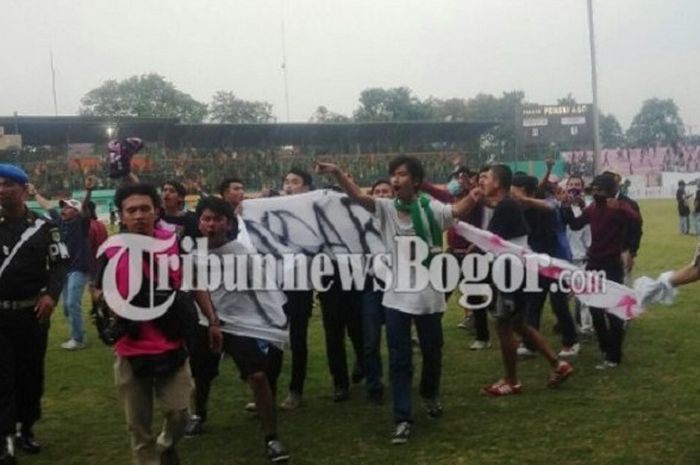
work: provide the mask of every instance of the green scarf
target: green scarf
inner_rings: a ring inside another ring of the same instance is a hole
[[[430,260],[431,257],[435,255],[432,251],[433,247],[442,249],[443,243],[443,232],[437,222],[430,206],[430,197],[425,194],[421,193],[416,201],[407,204],[396,198],[393,204],[398,211],[410,214],[414,230],[417,236],[427,243],[430,251],[429,256],[426,262]],[[429,228],[430,239],[427,232],[419,209],[422,208],[426,216]]]

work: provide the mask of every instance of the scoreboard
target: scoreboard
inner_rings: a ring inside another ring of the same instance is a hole
[[[575,105],[558,105],[554,106],[532,105],[523,105],[517,115],[517,131],[518,145],[523,148],[530,146],[548,145],[554,143],[573,148],[593,147],[593,137],[592,104],[577,104]]]

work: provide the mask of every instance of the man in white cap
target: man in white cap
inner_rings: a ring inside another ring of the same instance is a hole
[[[29,195],[33,195],[42,208],[48,211],[51,218],[60,228],[63,238],[67,245],[70,256],[70,267],[64,283],[63,293],[64,313],[70,324],[70,339],[60,345],[63,349],[71,351],[85,348],[86,344],[82,313],[82,298],[86,287],[90,279],[90,250],[88,242],[91,215],[88,205],[92,190],[95,184],[94,178],[86,178],[85,187],[86,193],[83,202],[73,199],[61,200],[59,204],[60,210],[52,207],[51,202],[37,192],[35,187],[29,183]]]

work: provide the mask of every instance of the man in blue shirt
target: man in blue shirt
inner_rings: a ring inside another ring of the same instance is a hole
[[[52,207],[51,202],[38,193],[33,185],[29,184],[29,194],[34,196],[41,207],[47,210],[52,220],[58,225],[70,256],[70,263],[68,273],[65,279],[63,290],[63,301],[64,313],[69,320],[70,328],[70,339],[60,345],[65,350],[77,350],[85,348],[86,342],[82,314],[82,298],[90,277],[90,251],[88,241],[88,235],[90,224],[90,213],[88,204],[95,182],[93,178],[87,178],[85,184],[86,195],[82,202],[74,199],[60,200],[59,204],[60,210]]]

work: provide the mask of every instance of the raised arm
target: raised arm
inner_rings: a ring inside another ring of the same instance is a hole
[[[482,197],[482,192],[480,188],[474,188],[465,196],[452,205],[452,214],[454,218],[463,218],[473,210],[477,206],[480,201]]]
[[[81,216],[84,218],[90,218],[90,212],[89,203],[91,199],[92,190],[93,190],[96,184],[95,177],[90,176],[85,179],[85,195],[82,201]]]
[[[317,163],[315,167],[316,173],[330,175],[334,177],[342,189],[346,192],[349,197],[373,214],[375,210],[375,203],[374,198],[364,193],[361,188],[357,185],[339,169],[337,165],[329,163]]]
[[[44,197],[39,193],[34,185],[30,183],[28,186],[28,194],[34,198],[44,210],[48,211],[53,208],[50,201]]]

